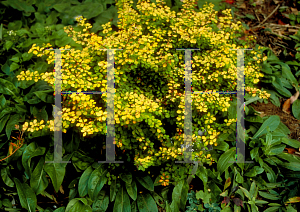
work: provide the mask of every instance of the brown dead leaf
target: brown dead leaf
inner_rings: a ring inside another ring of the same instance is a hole
[[[64,191],[62,185],[61,185],[59,189],[59,190],[63,195],[64,193]]]
[[[298,11],[299,12],[296,8],[290,8],[293,14],[298,15]]]
[[[290,108],[291,104],[290,101],[292,100],[288,99],[284,102],[282,109],[283,112],[289,114],[291,113]]]
[[[243,3],[239,5],[238,8],[246,9],[246,5],[247,4]]]
[[[290,154],[294,154],[296,151],[296,149],[292,148],[285,148],[288,152]]]

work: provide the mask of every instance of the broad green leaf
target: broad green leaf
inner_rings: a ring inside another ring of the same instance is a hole
[[[264,122],[259,129],[255,134],[253,137],[253,139],[260,137],[262,135],[267,133],[267,126],[269,126],[271,132],[275,130],[278,126],[280,122],[280,117],[276,115],[271,115],[268,119],[264,121]]]
[[[262,212],[277,212],[280,207],[270,207],[265,210]]]
[[[87,200],[83,198],[74,198],[76,199],[72,199],[68,204],[66,208],[66,211],[64,212],[80,212],[78,211],[87,212],[92,212],[92,208],[88,205],[87,204]]]
[[[205,204],[210,202],[209,200],[211,197],[211,193],[208,193],[207,189],[204,193],[203,190],[200,190],[200,191],[196,193],[196,198],[198,199],[202,199]]]
[[[178,207],[182,209],[183,211],[185,208],[186,201],[187,199],[188,189],[188,185],[186,180],[181,180],[175,187],[173,190],[172,195],[172,200],[178,204]]]
[[[127,173],[122,173],[120,174],[120,178],[126,183],[131,184],[132,180],[132,174],[129,172],[125,172]]]
[[[114,204],[113,212],[126,212],[131,210],[130,201],[129,197],[124,187],[122,186],[121,186],[118,191]],[[140,194],[138,197],[139,198]]]
[[[248,199],[251,200],[252,198],[252,197],[248,191],[244,188],[240,186],[239,185],[240,188]]]
[[[30,186],[37,195],[39,194],[47,188],[48,184],[49,183],[47,178],[46,177],[45,171],[43,170],[44,166],[44,161],[45,163],[44,157],[41,157],[36,167],[32,173],[31,177],[30,178]]]
[[[110,200],[111,202],[114,201],[115,197],[117,193],[117,184],[116,179],[112,179],[110,187]]]
[[[288,163],[284,163],[282,164],[283,166],[284,167],[293,171],[300,171],[300,162],[292,162]]]
[[[31,212],[35,212],[37,204],[37,199],[35,194],[30,186],[26,183],[22,183],[16,178],[14,178],[14,182],[15,182],[19,199],[22,207],[26,209],[27,211]]]
[[[158,212],[158,209],[156,204],[154,200],[150,194],[148,193],[140,193],[137,198],[137,202],[138,208],[140,212]]]
[[[7,114],[6,116],[5,114],[3,118],[1,118],[0,123],[0,131],[1,133],[6,123],[10,117],[10,114]]]
[[[54,212],[65,212],[65,207],[63,206],[64,207],[60,207],[53,211]]]
[[[12,72],[20,67],[17,63],[13,62],[10,66],[10,71]]]
[[[282,95],[289,98],[293,95],[292,94],[289,90],[284,87],[283,86],[283,85],[279,77],[277,76],[275,76],[275,81],[272,81],[272,85],[275,87],[277,92]]]
[[[109,203],[109,196],[107,195],[105,195],[105,191],[103,190],[101,190],[100,193],[94,202],[92,206],[92,210],[95,211],[106,211],[108,207]]]
[[[66,151],[67,152],[71,152],[69,153],[76,151],[78,149],[80,142],[80,138],[78,134],[77,134],[72,130],[71,134],[72,135],[68,134],[69,130],[68,132],[67,130],[67,136],[70,136],[71,139],[69,139],[65,142],[63,144]]]
[[[263,167],[265,170],[267,174],[267,179],[268,177],[269,182],[274,183],[275,183],[277,178],[272,168],[271,168],[265,163],[263,163]]]
[[[24,121],[24,117],[25,118],[23,114],[23,116],[20,114],[14,114],[14,115],[10,117],[9,121],[7,123],[5,131],[8,139],[10,138],[12,130],[16,129],[15,128],[15,125],[18,124],[20,124],[18,123]]]
[[[90,165],[83,173],[80,178],[79,181],[78,188],[79,196],[82,197],[83,197],[88,194],[88,182],[91,175],[93,171],[92,167]]]
[[[300,101],[298,98],[292,105],[292,111],[293,115],[296,119],[300,120]]]
[[[277,154],[282,153],[286,146],[287,145],[281,144],[280,145],[276,145],[271,147],[269,150],[269,151],[266,152],[266,155],[279,155]]]
[[[9,170],[9,166],[5,166],[7,167],[3,167],[1,170],[1,176],[3,181],[6,185],[10,187],[14,187],[14,183],[11,179],[8,174]]]
[[[102,167],[99,167],[93,171],[89,178],[88,183],[88,194],[90,198],[94,201],[98,194],[101,190],[105,184],[107,180],[107,179],[106,175],[108,171],[106,170],[105,169],[103,173],[101,170]]]
[[[144,187],[150,191],[154,191],[154,185],[152,180],[150,176],[148,175],[147,175],[143,177],[136,176],[137,181]]]
[[[233,161],[235,160],[236,148],[234,147],[228,150],[224,153],[222,154],[218,160],[217,166],[217,170],[222,174],[225,170],[226,169],[234,163],[229,163],[229,161]]]
[[[57,4],[56,4],[52,7],[60,13],[62,13],[66,10],[69,9],[71,5],[70,6],[70,2],[65,3]]]
[[[127,192],[132,199],[135,200],[136,200],[137,196],[137,186],[135,181],[134,180],[130,183],[125,183],[126,188]]]
[[[255,197],[256,189],[257,191],[256,185],[254,180],[251,184],[250,191],[249,192],[251,197]]]
[[[213,148],[215,149],[225,151],[227,151],[229,148],[229,144],[227,142],[222,141],[217,143],[219,144]]]
[[[22,56],[23,62],[27,61],[31,59],[33,55],[33,53],[30,53],[26,52],[22,54]]]
[[[65,174],[65,170],[67,163],[47,163],[46,161],[45,166],[44,169],[46,172],[50,177],[55,191],[58,192],[59,189],[63,181]],[[46,155],[45,160],[48,161],[54,161],[54,153],[51,153],[49,150]],[[62,159],[62,161],[69,161],[72,156],[72,154],[68,154],[70,155],[65,155]]]
[[[288,161],[289,162],[294,162],[299,163],[300,161],[298,158],[298,157],[295,156],[288,153],[287,153],[281,152],[283,153],[277,154],[277,157],[279,157],[283,159]],[[281,163],[280,165],[282,165]]]
[[[252,160],[257,157],[259,156],[258,150],[259,152],[259,147],[256,147],[250,151],[250,155]]]
[[[39,147],[35,142],[31,142],[25,149],[22,156],[22,164],[25,170],[25,174],[27,179],[30,179],[31,177],[31,171],[30,166],[31,158],[36,156],[43,155],[45,154],[46,148],[44,147]]]
[[[296,140],[287,138],[282,138],[282,140],[281,138],[282,142],[294,148],[300,148],[300,142]]]
[[[6,41],[6,43],[4,44],[4,48],[8,51],[12,46],[14,43],[11,41],[10,40]]]
[[[272,194],[266,192],[258,191],[259,195],[262,197],[267,198],[265,199],[276,200],[280,200],[281,198],[282,197]]]
[[[196,174],[202,181],[204,185],[205,187],[208,181],[208,178],[206,168],[205,170],[203,166],[199,166],[198,170],[197,170]]]

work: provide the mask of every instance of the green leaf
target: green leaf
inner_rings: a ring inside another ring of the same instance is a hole
[[[14,178],[14,181],[16,185],[18,196],[20,200],[21,206],[30,212],[35,212],[37,204],[37,200],[36,196],[31,187],[26,183],[22,183],[16,178]]]
[[[120,177],[125,183],[130,184],[131,184],[132,180],[132,174],[129,172],[125,172],[127,173],[122,173],[121,172]]]
[[[250,155],[252,160],[257,157],[259,156],[258,150],[259,152],[259,147],[256,147],[250,151]]]
[[[277,212],[280,207],[270,207],[265,210],[263,211],[266,212]]]
[[[213,148],[215,149],[225,151],[227,151],[229,148],[229,144],[227,142],[222,141],[217,143],[219,144]]]
[[[81,211],[88,212],[92,212],[91,206],[87,205],[87,200],[83,198],[74,198],[76,199],[72,199],[68,204],[66,208],[66,211],[64,212],[76,212]]]
[[[148,190],[150,191],[154,191],[154,185],[152,180],[150,176],[148,175],[147,175],[143,177],[136,176],[137,181],[144,187]]]
[[[208,191],[203,192],[203,190],[200,190],[200,191],[196,193],[196,197],[197,199],[201,199],[204,201],[202,202],[206,204],[210,202],[209,200],[211,197],[211,193],[208,193]]]
[[[148,193],[140,193],[137,198],[137,202],[138,208],[140,212],[158,212],[158,209],[156,204],[154,200],[150,194]]]
[[[55,41],[55,45],[58,46],[65,46],[69,44],[71,44],[69,43],[73,40],[72,39],[71,37],[64,36],[63,38],[56,40]]]
[[[70,2],[65,3],[57,4],[56,4],[52,7],[60,13],[64,13],[63,12],[71,7],[71,6]]]
[[[4,116],[0,121],[0,131],[1,133],[3,129],[10,116],[10,114],[8,114]]]
[[[252,198],[252,197],[248,191],[244,188],[240,186],[239,185],[240,188],[248,199],[251,200]]]
[[[7,123],[5,131],[6,131],[7,138],[10,139],[11,133],[14,128],[15,130],[15,125],[18,124],[20,124],[18,123],[24,121],[24,116],[23,116],[19,114],[14,114],[14,115],[10,117],[9,121]]]
[[[274,194],[270,194],[265,192],[259,191],[258,190],[259,195],[264,198],[272,200],[280,200],[281,198],[281,197]]]
[[[123,186],[121,186],[118,191],[114,205],[113,212],[125,212],[130,211],[131,207],[130,204],[130,200],[128,195]],[[138,200],[140,196],[139,194],[138,198]]]
[[[255,134],[253,137],[253,139],[257,138],[267,133],[267,126],[269,126],[271,132],[275,130],[278,126],[280,122],[280,117],[276,115],[271,115],[268,119],[264,121],[264,122],[259,129]]]
[[[287,145],[281,144],[280,145],[272,146],[266,153],[266,155],[279,155],[277,154],[282,153],[286,146]]]
[[[48,184],[49,183],[47,177],[46,179],[46,174],[44,170],[43,171],[44,165],[44,161],[45,163],[44,157],[41,157],[36,167],[32,173],[30,180],[30,186],[37,195],[44,191],[47,188]]]
[[[32,58],[33,54],[34,53],[30,53],[26,52],[22,54],[23,63],[24,61],[28,61]]]
[[[267,177],[270,183],[275,183],[277,178],[272,168],[271,168],[265,163],[263,163],[263,167],[265,170],[267,174]]]
[[[94,202],[92,206],[92,210],[95,211],[106,211],[108,207],[109,203],[109,196],[107,195],[105,195],[105,191],[103,190],[101,190],[100,193]]]
[[[253,15],[249,14],[244,15],[248,18],[253,20],[256,19]]]
[[[204,185],[205,187],[208,181],[208,178],[206,168],[205,170],[203,166],[199,166],[198,170],[197,170],[196,174],[202,181]]]
[[[173,201],[177,203],[178,207],[182,209],[183,211],[185,208],[185,206],[187,198],[188,189],[188,185],[186,180],[181,180],[175,187],[173,190],[172,195],[172,197]]]
[[[300,101],[298,98],[294,103],[293,101],[292,107],[292,111],[293,115],[296,119],[300,120]]]
[[[78,188],[79,196],[82,197],[83,197],[88,194],[88,182],[91,175],[93,171],[92,167],[90,165],[83,173],[80,178],[79,181]]]
[[[289,98],[293,95],[292,94],[288,89],[284,88],[282,83],[279,77],[277,76],[275,76],[275,81],[272,81],[272,85],[275,87],[277,92],[282,95]]]
[[[283,166],[284,167],[293,171],[300,171],[300,162],[292,162],[288,163],[284,163],[282,164]]]
[[[88,181],[88,194],[90,198],[94,201],[96,198],[98,194],[101,190],[105,184],[107,180],[107,179],[106,175],[108,171],[107,170],[101,171],[102,166],[100,166],[92,172]]]
[[[110,186],[110,200],[111,202],[114,201],[115,197],[117,193],[117,186],[116,179],[115,179],[113,180],[112,181],[112,182]]]
[[[257,175],[262,173],[264,170],[264,169],[258,166],[254,166],[253,168],[244,174],[245,176],[249,177],[253,177]]]
[[[4,43],[4,48],[8,51],[12,46],[14,43],[11,41],[6,41],[5,45]]]
[[[19,68],[20,67],[17,63],[13,62],[10,66],[9,69],[10,67],[10,71],[13,71]]]
[[[53,103],[53,91],[51,90],[46,90],[42,91],[37,91],[33,92],[38,98],[47,103]]]
[[[27,179],[30,179],[31,177],[31,171],[30,166],[31,158],[36,156],[43,155],[45,154],[46,148],[45,147],[41,147],[37,146],[35,142],[31,142],[25,149],[22,155],[22,164],[25,170],[25,174]]]
[[[65,170],[67,163],[47,163],[46,161],[45,166],[44,169],[46,172],[50,177],[54,188],[57,193],[63,181],[65,174]],[[54,161],[54,153],[51,153],[49,150],[46,155],[45,160],[48,161]],[[72,154],[68,154],[70,155],[65,155],[62,159],[62,161],[69,161],[72,156]]]
[[[226,169],[234,163],[229,163],[229,161],[233,161],[235,160],[236,148],[234,147],[228,150],[224,153],[222,154],[218,160],[217,166],[217,170],[222,174],[225,170]]]
[[[294,148],[300,148],[300,142],[296,140],[288,138],[282,138],[281,141],[286,144]]]
[[[127,192],[132,199],[135,200],[136,200],[137,196],[137,186],[135,181],[130,182],[132,183],[125,183]]]
[[[1,170],[1,176],[3,181],[6,185],[10,187],[14,187],[14,183],[10,178],[8,174],[9,170],[9,166],[5,166],[7,167],[3,167]]]

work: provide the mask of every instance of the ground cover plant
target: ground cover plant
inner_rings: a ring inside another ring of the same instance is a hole
[[[108,210],[109,199],[113,204],[113,210],[127,209],[143,211],[142,201],[146,201],[152,212],[157,210],[156,203],[169,211],[185,210],[185,198],[178,199],[187,195],[186,179],[190,171],[190,165],[179,165],[174,163],[175,159],[182,160],[183,156],[180,148],[183,143],[184,85],[184,54],[174,48],[200,48],[204,51],[193,51],[193,91],[204,90],[235,90],[236,52],[231,53],[228,49],[239,47],[251,47],[256,49],[245,56],[246,93],[245,97],[249,102],[271,96],[253,87],[263,75],[258,70],[267,57],[261,58],[260,54],[255,55],[261,48],[253,45],[253,40],[245,42],[233,39],[240,34],[234,34],[234,30],[241,31],[241,23],[232,23],[229,10],[224,11],[225,18],[216,17],[211,5],[203,8],[194,21],[186,21],[190,10],[194,9],[194,4],[183,2],[184,13],[170,12],[167,7],[161,7],[159,2],[155,4],[143,3],[137,6],[140,12],[135,12],[125,2],[119,2],[118,6],[120,14],[119,32],[113,32],[109,23],[104,26],[103,37],[88,33],[92,25],[86,24],[83,17],[78,17],[79,27],[64,28],[78,45],[82,45],[82,51],[74,50],[63,52],[62,90],[81,91],[91,90],[106,91],[106,53],[97,50],[101,45],[107,48],[124,48],[115,53],[116,72],[115,79],[115,107],[118,111],[115,116],[117,156],[116,160],[127,160],[126,167],[117,164],[99,165],[93,161],[105,159],[105,152],[99,157],[98,149],[105,145],[106,95],[96,96],[81,94],[64,96],[63,109],[63,127],[65,135],[63,153],[66,159],[71,160],[77,172],[77,178],[71,175],[69,202],[66,210]],[[194,146],[193,159],[212,166],[212,162],[234,159],[236,99],[234,95],[230,95],[231,99],[222,95],[206,94],[193,94],[193,138]],[[40,176],[45,182],[39,185],[31,184],[32,190],[28,186],[28,181],[14,178],[22,206],[26,208],[26,200],[21,193],[22,187],[30,190],[28,198],[34,200],[36,194],[48,195],[45,189],[49,189],[45,172],[50,176],[55,192],[61,191],[63,178],[68,174],[67,166],[56,167],[49,164],[43,165],[45,160],[53,160],[53,137],[48,144],[42,143],[40,139],[53,134],[53,120],[46,121],[43,114],[35,113],[39,115],[37,120],[27,120],[24,125],[19,127],[29,138],[18,154],[14,154],[8,161],[18,161],[21,150],[33,159],[26,165],[27,157],[22,158],[22,165],[18,166],[19,170],[24,172],[27,180]],[[35,66],[28,71],[18,71],[18,79],[21,87],[27,81],[36,82],[39,90],[45,81],[54,89],[53,72],[35,71]],[[40,57],[44,55],[50,65],[54,65],[54,51],[43,51],[53,45],[45,45],[33,45],[29,52]],[[218,165],[215,169],[210,166],[212,178],[224,176],[228,179],[228,166]],[[221,193],[219,188],[212,181],[203,187],[205,195],[212,189],[215,198]],[[35,92],[36,97],[45,102],[52,96],[53,89],[48,88],[49,94]],[[209,211],[220,207],[214,204],[205,203]],[[131,197],[131,206],[120,201],[124,197],[128,203]],[[198,131],[207,129],[203,136],[199,136]],[[213,152],[202,151],[213,146]],[[136,169],[143,177],[135,177]],[[227,141],[232,142],[231,149],[226,145]],[[257,168],[247,167],[247,170],[257,170]],[[225,39],[210,39],[215,36]],[[249,185],[242,185],[249,190]],[[64,45],[60,48],[71,48]],[[202,23],[199,27],[194,23]],[[157,189],[161,185],[166,188]],[[216,54],[220,60],[215,60]],[[65,211],[63,207],[57,210]],[[150,85],[154,90],[149,90]],[[65,139],[72,136],[71,140]],[[101,137],[103,142],[98,142]]]

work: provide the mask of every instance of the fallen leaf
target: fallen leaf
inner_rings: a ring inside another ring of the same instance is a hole
[[[296,149],[292,148],[285,148],[288,152],[290,154],[294,154],[296,151]]]
[[[288,99],[284,102],[282,109],[282,111],[288,114],[292,113],[291,112],[290,109],[291,104],[290,101],[292,100]]]
[[[62,185],[61,185],[59,189],[59,190],[63,195],[64,193],[64,191]]]
[[[297,91],[291,98],[290,96],[290,101],[292,105],[293,103],[293,102],[297,100],[299,96],[299,91]]]
[[[279,19],[278,22],[279,25],[287,25]]]
[[[298,15],[298,10],[295,8],[290,8],[293,14]]]

